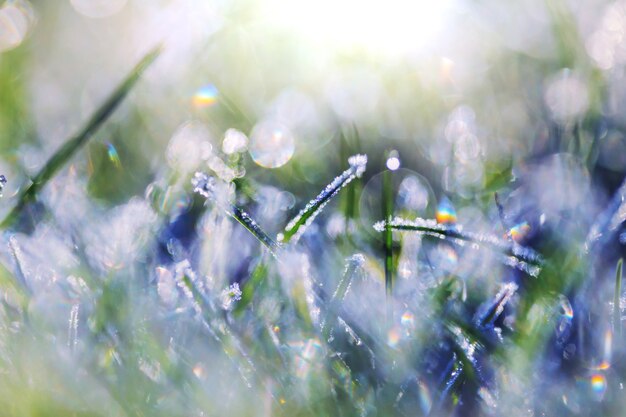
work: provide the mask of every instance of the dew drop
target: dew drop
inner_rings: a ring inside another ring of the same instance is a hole
[[[401,165],[400,160],[396,151],[392,151],[394,152],[391,152],[389,157],[386,162],[386,166],[389,170],[394,171],[396,171],[400,166]]]

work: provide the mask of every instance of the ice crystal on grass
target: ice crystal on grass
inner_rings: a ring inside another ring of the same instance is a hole
[[[532,276],[537,276],[544,261],[542,257],[532,249],[520,245],[514,241],[508,241],[489,234],[482,234],[463,231],[462,225],[449,225],[440,223],[433,219],[426,219],[418,218],[411,220],[398,217],[385,221],[379,221],[373,225],[374,229],[379,232],[383,232],[387,226],[394,230],[407,231],[412,231],[431,236],[451,241],[458,245],[463,246],[467,243],[471,243],[475,247],[483,246],[506,255],[503,262],[510,266],[523,271]]]
[[[482,308],[480,310],[476,317],[475,324],[480,327],[483,326],[491,326],[502,313],[506,304],[508,303],[518,289],[518,285],[514,283],[503,284],[500,290],[491,302],[490,302]]]
[[[215,183],[215,179],[202,172],[196,172],[192,178],[191,183],[193,187],[193,191],[203,196],[208,199],[214,199]]]
[[[269,249],[271,253],[275,255],[275,251],[279,247],[256,222],[249,214],[240,208],[233,204],[221,204],[218,201],[218,204],[226,213],[237,221],[243,226],[256,238]],[[212,201],[217,201],[215,192],[216,186],[215,179],[202,172],[196,172],[191,182],[195,192]]]
[[[321,324],[322,331],[327,339],[334,324],[334,317],[336,317],[338,313],[339,307],[349,292],[353,281],[359,270],[365,262],[365,257],[361,254],[355,254],[347,259],[345,269],[343,275],[336,288],[327,306],[326,314]]]
[[[222,291],[220,298],[221,305],[224,310],[232,310],[232,309],[237,301],[241,300],[242,294],[238,283],[233,283],[227,288]]]
[[[297,241],[304,232],[307,227],[311,224],[332,198],[344,187],[356,178],[360,178],[365,171],[367,163],[367,155],[356,154],[358,155],[351,156],[348,160],[350,167],[337,177],[320,192],[317,197],[309,202],[287,225],[283,233],[279,235],[278,240],[286,242],[292,240]]]
[[[69,322],[68,327],[68,340],[67,345],[73,350],[76,346],[78,342],[78,330],[79,310],[80,304],[77,303],[72,305],[70,312]]]

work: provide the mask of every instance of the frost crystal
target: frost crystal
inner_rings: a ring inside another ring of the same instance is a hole
[[[323,189],[317,197],[309,202],[288,224],[285,229],[285,233],[278,236],[279,241],[293,237],[293,239],[297,241],[299,237],[303,234],[305,230],[315,219],[332,198],[344,187],[356,178],[360,178],[365,171],[367,162],[367,155],[357,154],[349,158],[348,161],[350,168],[346,170]]]
[[[506,241],[493,235],[468,232],[464,232],[461,225],[448,225],[439,223],[433,219],[426,219],[418,218],[411,220],[396,217],[387,221],[379,221],[373,225],[374,229],[379,232],[383,232],[386,227],[398,230],[412,231],[442,239],[448,239],[461,246],[468,242],[472,244],[472,247],[478,248],[480,245],[485,246],[507,255],[504,260],[505,264],[521,270],[532,276],[537,276],[540,271],[540,267],[543,263],[543,259],[538,253],[531,249],[517,244],[519,243]]]
[[[367,159],[367,155],[357,154],[358,155],[351,156],[348,160],[350,167],[354,170],[354,174],[359,179],[366,170]]]
[[[227,288],[222,291],[220,298],[221,305],[224,310],[231,310],[233,307],[236,301],[240,301],[242,296],[242,291],[241,291],[238,283],[233,283]]]
[[[196,172],[191,180],[191,182],[194,188],[193,191],[207,198],[214,198],[215,184],[215,179],[202,172]]]
[[[500,290],[494,298],[487,306],[483,307],[478,315],[476,322],[478,326],[492,325],[495,320],[501,315],[504,310],[505,305],[509,302],[518,289],[518,285],[512,282],[502,285]]]
[[[186,297],[191,301],[194,309],[198,314],[202,314],[202,309],[198,301],[194,291],[198,292],[198,295],[201,294],[202,288],[201,281],[200,283],[188,260],[183,260],[175,265],[175,279],[178,286]]]

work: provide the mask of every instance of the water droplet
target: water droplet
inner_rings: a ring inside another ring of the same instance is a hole
[[[268,168],[277,168],[282,166],[289,162],[295,151],[295,143],[294,138],[290,130],[285,126],[279,123],[272,121],[264,121],[257,124],[253,129],[250,135],[250,144],[249,151],[254,162],[263,167]]]
[[[390,155],[386,162],[386,166],[389,170],[394,171],[396,171],[400,166],[400,160],[396,151],[393,151]]]

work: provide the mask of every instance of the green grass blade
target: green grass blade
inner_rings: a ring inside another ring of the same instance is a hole
[[[325,206],[340,190],[356,178],[360,178],[366,168],[367,160],[367,156],[363,155],[354,155],[348,159],[350,167],[337,177],[328,185],[324,188],[317,197],[309,202],[287,225],[283,233],[279,235],[278,240],[287,244],[292,239],[297,240],[304,231],[307,225],[311,223],[322,210]]]
[[[269,270],[264,260],[260,260],[251,273],[249,280],[242,284],[241,290],[242,292],[242,296],[233,311],[235,316],[240,316],[246,309],[253,300],[256,290],[261,287],[261,286],[267,277]]]
[[[622,292],[622,265],[624,264],[624,260],[621,258],[617,263],[617,269],[615,272],[615,293],[613,297],[613,332],[621,336],[622,334],[622,313],[620,307],[620,300]]]
[[[137,82],[144,71],[151,65],[161,52],[161,48],[159,47],[150,52],[138,63],[124,80],[90,118],[82,129],[76,135],[65,142],[54,154],[32,180],[31,185],[25,188],[20,194],[16,205],[2,222],[0,228],[5,229],[14,225],[21,211],[27,203],[33,201],[41,190],[67,163],[88,141],[97,131],[119,105]]]
[[[276,251],[279,247],[277,243],[267,235],[263,229],[247,213],[235,205],[231,205],[231,209],[226,212],[236,220],[260,242],[269,249],[272,254],[276,257]]]

